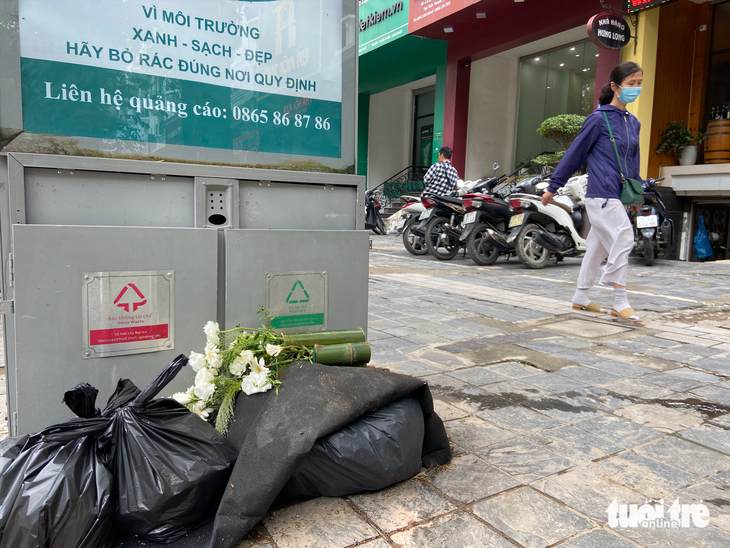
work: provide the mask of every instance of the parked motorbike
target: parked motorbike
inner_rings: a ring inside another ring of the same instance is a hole
[[[664,254],[673,241],[673,224],[666,214],[666,208],[659,193],[654,189],[655,185],[663,179],[648,179],[644,185],[644,192],[645,204],[636,212],[628,213],[634,229],[634,252],[639,256],[643,257],[646,266],[652,266],[656,256]]]
[[[585,210],[585,197],[587,182],[587,175],[571,178],[565,186],[559,190],[547,206],[542,205],[540,196],[525,194],[512,194],[510,201],[514,214],[509,223],[510,234],[505,238],[499,232],[488,230],[490,238],[506,248],[512,247],[516,255],[525,266],[535,269],[543,268],[552,256],[558,261],[567,256],[577,256],[585,252],[586,248],[585,236],[589,227]],[[544,192],[548,185],[545,181],[535,185],[537,191]]]
[[[436,200],[426,202],[429,198],[420,199],[422,209],[420,214],[416,214],[416,206],[413,206],[414,211],[405,222],[403,230],[403,239],[404,247],[411,253],[415,255],[422,255],[429,252],[426,242],[426,228],[429,222],[433,220],[432,215],[445,217],[450,219],[452,210],[439,208],[436,210],[429,209],[436,205]],[[456,195],[461,196],[468,193],[479,184],[489,182],[480,180],[474,181],[468,181],[458,180],[456,187]],[[437,258],[446,260],[452,258],[458,253],[458,245],[456,249],[444,254],[440,253]],[[456,205],[461,205],[461,200],[454,198]]]
[[[402,233],[403,245],[408,252],[414,255],[423,255],[428,253],[423,237],[420,237],[413,233],[413,229],[418,225],[418,218],[426,209],[420,198],[409,196],[402,196],[401,199],[407,201],[400,210],[404,211],[404,216],[399,223],[397,229]]]
[[[508,230],[508,223],[514,212],[508,200],[511,193],[537,194],[534,185],[543,179],[535,177],[500,188],[492,194],[484,195],[470,194],[464,196],[464,206],[466,210],[463,223],[463,232],[460,240],[466,243],[467,251],[469,255],[476,264],[483,266],[487,266],[496,262],[500,254],[504,253],[508,256],[514,253],[514,249],[501,246],[492,240],[489,235],[489,230],[499,232],[506,239]]]
[[[385,235],[386,233],[386,228],[380,214],[381,205],[373,196],[373,189],[370,189],[365,192],[366,198],[366,209],[365,230],[373,230],[374,234]]]

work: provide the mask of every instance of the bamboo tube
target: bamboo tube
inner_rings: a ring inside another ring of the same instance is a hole
[[[314,362],[325,365],[346,365],[364,364],[370,361],[371,355],[371,346],[369,342],[358,342],[354,343],[348,343],[325,345],[314,345]]]
[[[363,330],[359,328],[357,329],[335,330],[311,332],[304,332],[283,334],[282,336],[286,344],[300,344],[305,346],[326,345],[344,343],[356,343],[365,342],[366,338]]]

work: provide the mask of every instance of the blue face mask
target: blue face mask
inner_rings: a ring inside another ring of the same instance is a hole
[[[634,102],[639,96],[642,90],[642,87],[622,87],[622,93],[618,97],[621,102],[625,104],[629,104]]]

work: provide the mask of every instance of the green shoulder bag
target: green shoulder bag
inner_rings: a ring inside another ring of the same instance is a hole
[[[620,193],[620,201],[627,206],[639,206],[644,204],[643,191],[643,183],[639,180],[625,177],[623,171],[623,167],[620,160],[620,156],[617,147],[606,112],[602,111],[605,120],[607,125],[611,142],[613,146],[622,180],[622,189]]]

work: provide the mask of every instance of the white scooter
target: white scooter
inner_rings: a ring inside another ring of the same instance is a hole
[[[585,199],[588,175],[571,178],[565,186],[559,190],[547,206],[542,205],[541,196],[522,194],[511,195],[510,205],[513,207],[515,215],[510,219],[509,227],[511,231],[506,240],[507,244],[514,247],[517,256],[525,266],[535,269],[543,268],[552,256],[558,261],[567,256],[577,256],[585,252],[586,248],[585,238],[590,227],[585,210]],[[538,183],[536,188],[543,191],[547,188],[548,182]]]

